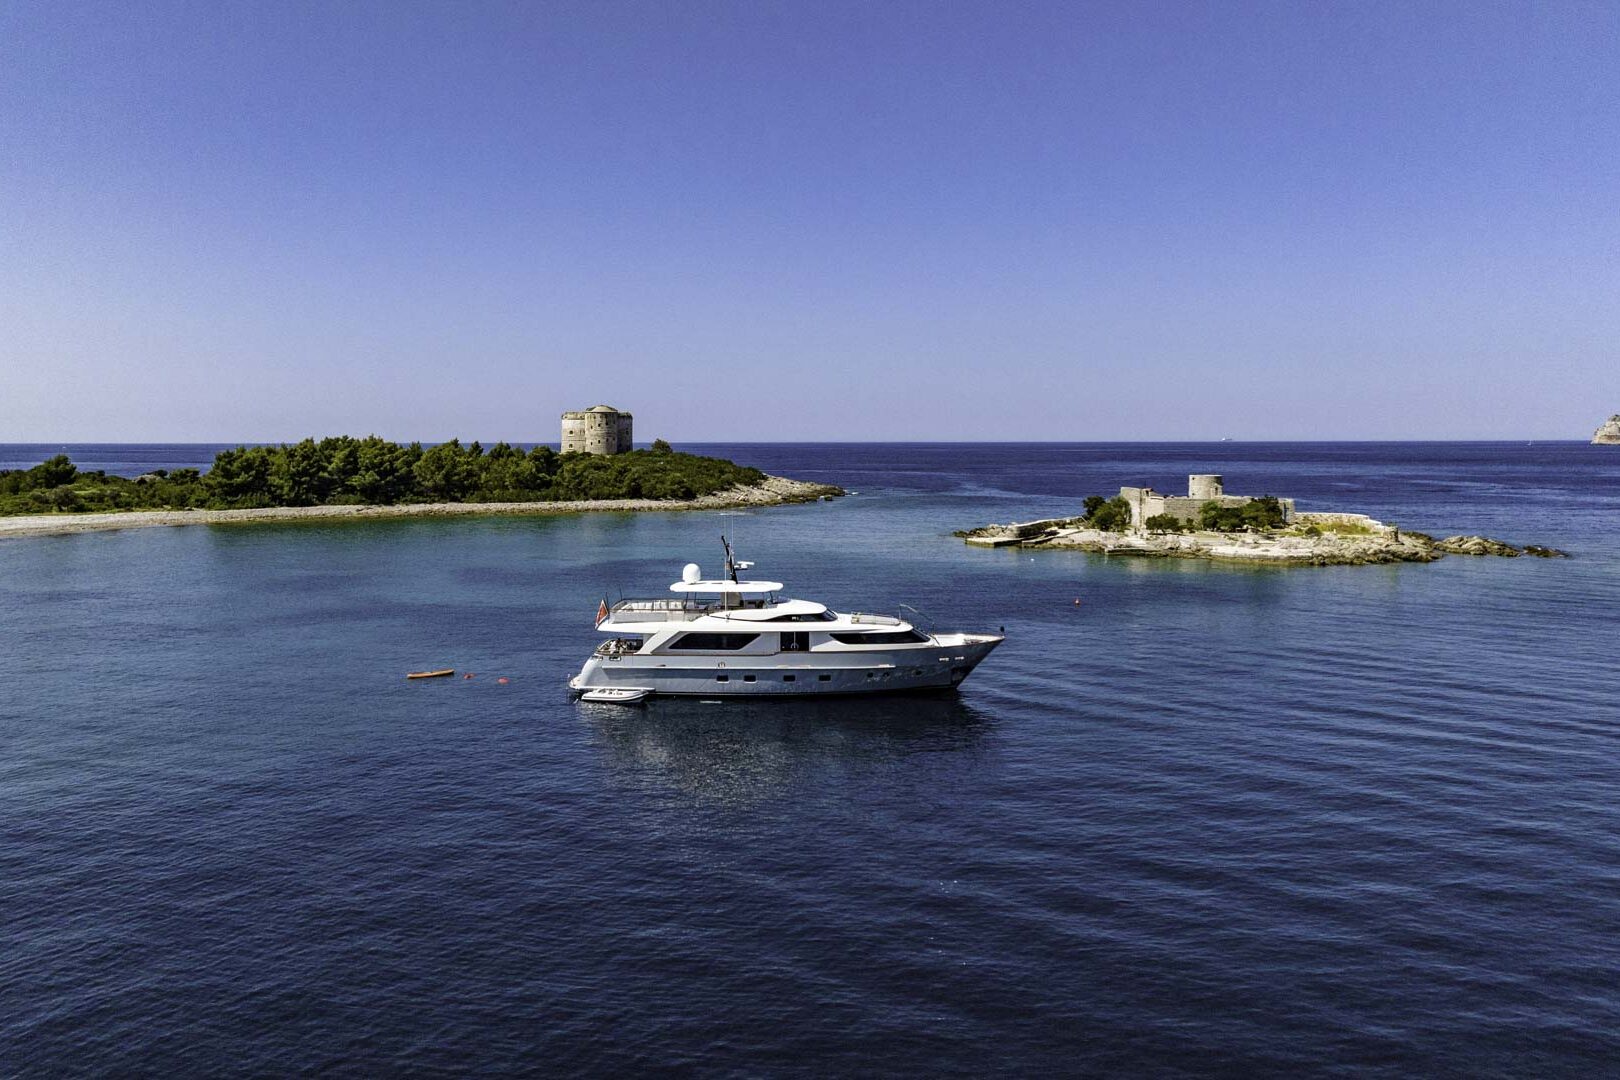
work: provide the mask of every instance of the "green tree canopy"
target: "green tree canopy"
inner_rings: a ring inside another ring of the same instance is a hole
[[[1214,501],[1205,502],[1199,509],[1199,526],[1205,530],[1231,532],[1249,530],[1260,531],[1281,527],[1285,522],[1285,514],[1280,502],[1276,497],[1268,495],[1253,499],[1242,505],[1224,506]]]
[[[1181,532],[1187,528],[1187,523],[1181,519],[1169,514],[1158,514],[1147,517],[1143,525],[1149,532]]]
[[[210,470],[180,469],[166,475],[157,470],[136,480],[80,471],[63,455],[26,470],[0,471],[0,513],[38,513],[70,511],[197,507],[218,509],[356,503],[385,505],[408,501],[555,501],[608,498],[686,499],[764,480],[763,473],[725,460],[661,450],[643,450],[609,456],[558,453],[547,445],[525,451],[502,441],[485,451],[477,442],[465,446],[455,439],[425,450],[418,442],[402,446],[373,435],[360,439],[344,436],[273,446],[240,446],[218,453]]]
[[[1100,496],[1090,496],[1083,501],[1087,511],[1084,519],[1093,527],[1100,530],[1122,532],[1129,528],[1131,521],[1131,511],[1129,502],[1122,496],[1106,499]]]

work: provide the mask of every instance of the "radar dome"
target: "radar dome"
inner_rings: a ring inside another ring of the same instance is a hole
[[[698,563],[687,563],[683,569],[682,574],[682,579],[686,584],[695,583],[701,580],[701,571]]]

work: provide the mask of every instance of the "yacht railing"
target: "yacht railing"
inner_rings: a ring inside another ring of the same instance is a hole
[[[632,616],[624,621],[637,621],[633,616],[644,615],[655,616],[658,621],[690,621],[704,616],[746,609],[757,609],[765,606],[765,602],[760,600],[748,600],[728,605],[720,601],[671,598],[631,598],[618,601],[610,609],[610,616]]]
[[[610,608],[610,617],[626,616],[623,621],[630,623],[641,621],[691,621],[709,615],[724,615],[729,612],[765,608],[769,602],[762,600],[747,600],[729,605],[719,601],[661,598],[632,598],[620,600]],[[895,616],[871,613],[848,613],[845,617],[854,624],[884,626],[905,626],[905,621]],[[812,629],[816,624],[812,622],[792,624],[798,629]],[[637,616],[651,616],[653,619],[638,619]]]

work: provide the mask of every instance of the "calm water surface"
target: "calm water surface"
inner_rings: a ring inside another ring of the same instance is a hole
[[[846,500],[728,517],[691,513],[132,530],[0,544],[0,1075],[396,1074],[458,1071],[820,1075],[1131,1074],[1614,1075],[1620,1044],[1620,450],[1572,444],[844,445],[696,447],[860,493]],[[936,629],[1008,628],[1009,640],[953,697],[756,705],[661,701],[639,710],[570,704],[563,685],[594,643],[592,616],[603,594],[660,592],[689,559],[713,566],[727,524],[761,573],[841,608],[917,607]],[[1135,482],[1179,492],[1192,471],[1224,472],[1230,490],[1297,496],[1303,508],[1362,510],[1425,532],[1476,532],[1573,550],[1571,561],[1448,559],[1434,565],[1280,570],[967,548],[951,528],[1072,511],[1080,496]],[[82,467],[130,472],[208,462],[215,447],[70,447]],[[405,670],[452,665],[478,677],[407,685]],[[31,464],[59,448],[0,446],[0,467]]]

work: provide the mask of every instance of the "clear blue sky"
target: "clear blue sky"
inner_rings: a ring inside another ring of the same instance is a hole
[[[1620,6],[1613,3],[775,3],[80,3],[0,2],[0,440],[271,440],[326,433],[555,440],[559,411],[605,401],[635,411],[641,440],[1583,437],[1620,405]]]

